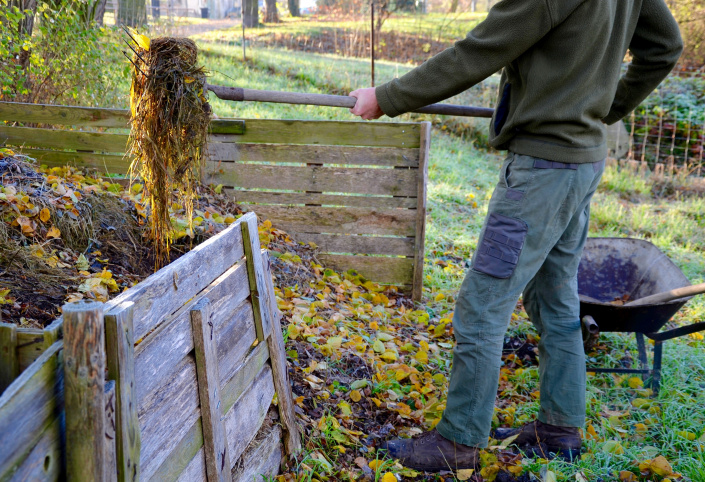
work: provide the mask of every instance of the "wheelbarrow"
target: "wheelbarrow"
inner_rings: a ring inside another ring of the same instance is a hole
[[[623,332],[635,334],[639,357],[639,368],[609,368],[587,367],[589,372],[628,373],[642,374],[650,378],[650,388],[658,394],[661,376],[663,341],[705,330],[705,321],[665,331],[658,332],[692,296],[661,302],[653,302],[631,305],[630,301],[640,299],[679,288],[690,287],[691,283],[674,263],[654,245],[644,240],[628,238],[588,238],[579,267],[578,276],[578,290],[580,297],[580,314],[583,325],[583,334],[594,340],[599,332]],[[644,337],[654,341],[653,366],[649,368]],[[689,288],[679,291],[696,291]]]

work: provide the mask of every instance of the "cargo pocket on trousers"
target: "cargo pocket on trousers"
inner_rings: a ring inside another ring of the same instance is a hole
[[[505,279],[511,277],[517,265],[529,227],[524,221],[494,213],[489,217],[483,238],[476,254],[473,269],[497,278]]]

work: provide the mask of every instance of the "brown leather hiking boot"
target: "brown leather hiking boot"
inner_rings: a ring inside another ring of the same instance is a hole
[[[537,420],[515,429],[499,428],[494,431],[493,438],[503,440],[513,436],[517,436],[512,443],[522,449],[544,458],[552,458],[552,454],[571,460],[579,456],[582,443],[578,428],[572,427],[564,427],[546,424]]]
[[[424,433],[410,439],[397,439],[384,442],[380,448],[387,451],[392,458],[398,459],[405,466],[418,470],[433,472],[444,470],[473,469],[477,467],[478,453],[478,448],[459,444],[445,438],[434,429],[429,432]]]

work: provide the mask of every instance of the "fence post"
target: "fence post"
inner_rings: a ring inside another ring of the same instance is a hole
[[[64,331],[64,384],[66,439],[66,474],[68,480],[103,480],[105,476],[105,467],[107,463],[105,450],[105,405],[104,401],[105,381],[105,347],[102,302],[77,302],[63,305]]]
[[[14,380],[19,374],[19,362],[17,354],[17,325],[5,323],[0,323],[0,393],[2,393]]]

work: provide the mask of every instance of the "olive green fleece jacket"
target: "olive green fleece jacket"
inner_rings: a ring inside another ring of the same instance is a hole
[[[605,124],[615,123],[634,109],[663,79],[674,67],[682,50],[682,42],[677,24],[663,0],[502,0],[490,10],[486,19],[472,30],[467,37],[403,76],[376,88],[377,101],[385,114],[392,117],[456,95],[503,68],[498,101],[491,124],[490,144],[494,147],[559,162],[582,163],[599,161],[607,156]],[[620,78],[622,62],[628,49],[633,58],[625,74]]]

